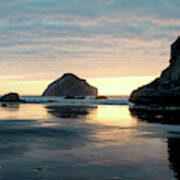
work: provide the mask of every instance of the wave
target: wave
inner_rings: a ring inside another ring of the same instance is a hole
[[[88,97],[84,99],[66,99],[63,97],[50,97],[32,96],[22,96],[22,99],[25,99],[27,103],[36,104],[49,104],[66,105],[129,105],[128,97],[126,96],[113,97],[109,97],[106,99],[96,99],[93,97]]]

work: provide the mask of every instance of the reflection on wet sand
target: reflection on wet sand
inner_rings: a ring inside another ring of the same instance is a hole
[[[131,115],[133,117],[141,121],[144,121],[152,123],[157,123],[173,125],[174,124],[179,125],[180,123],[180,119],[179,115],[180,111],[150,111],[130,109]],[[179,132],[168,132],[172,135],[177,136],[175,137],[167,137],[167,141],[168,155],[169,164],[170,168],[174,171],[174,173],[177,179],[180,179],[180,168],[179,170],[180,164],[180,153],[179,155],[180,149],[180,141]]]
[[[137,125],[137,121],[129,116],[128,106],[121,106],[123,107],[117,106],[100,106],[97,111],[96,116],[93,122],[91,118],[91,123],[97,123],[103,125],[113,126],[126,127],[133,127]]]
[[[32,153],[34,150],[33,148],[37,149],[41,147],[44,149],[53,151],[66,150],[85,145],[91,141],[89,138],[89,134],[92,129],[91,127],[79,127],[78,120],[87,115],[92,111],[96,109],[96,107],[86,106],[49,106],[45,107],[41,105],[9,105],[5,107],[0,107],[0,122],[1,126],[0,133],[0,157],[1,161],[5,161],[10,158],[12,159],[16,159],[16,157],[22,158],[30,152]],[[76,121],[72,121],[70,120],[76,117]],[[51,116],[58,118],[59,119],[53,119]],[[69,121],[66,119],[69,118]],[[80,135],[83,134],[83,136]]]
[[[139,109],[129,108],[130,112],[130,115],[134,118],[136,118],[142,121],[153,123],[170,124],[175,124],[179,125],[180,123],[180,117],[179,119],[180,110],[176,110],[158,111],[143,110]]]
[[[19,110],[19,106],[21,106],[17,103],[4,103],[0,105],[0,109],[2,109],[10,112],[14,111],[18,111]]]
[[[84,106],[76,105],[72,106],[62,105],[24,105],[19,106],[18,110],[10,112],[7,107],[0,107],[0,167],[0,179],[51,179],[55,180],[64,179],[72,180],[77,179],[95,180],[118,179],[144,179],[151,180],[163,176],[163,180],[170,179],[174,180],[173,174],[168,165],[166,142],[162,140],[162,136],[149,136],[145,133],[157,134],[157,131],[164,133],[163,128],[152,129],[148,129],[148,124],[144,123],[140,123],[129,115],[128,106]],[[173,155],[173,147],[172,142],[168,142],[169,154],[169,160],[171,164],[171,168],[175,169],[176,164]]]
[[[46,106],[47,110],[47,112],[56,117],[63,118],[80,118],[84,116],[87,116],[90,112],[91,111],[97,108],[97,106],[91,106],[77,105],[71,106],[73,105],[60,105],[58,106]]]
[[[0,106],[0,120],[5,120],[20,119],[18,120],[23,119],[21,120],[27,119],[32,120],[36,120],[40,121],[41,120],[45,120],[49,118],[49,116],[44,107],[45,106],[40,105],[28,104],[16,104],[10,103],[12,104],[7,104],[7,106]]]

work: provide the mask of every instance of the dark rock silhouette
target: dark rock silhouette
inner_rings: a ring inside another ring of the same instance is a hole
[[[60,78],[55,81],[49,85],[47,89],[44,92],[42,96],[78,96],[97,96],[98,92],[97,88],[94,87],[90,85],[83,79],[81,79],[75,75],[70,73],[66,73],[68,74],[65,74]]]
[[[66,99],[78,99],[82,100],[83,99],[87,99],[83,96],[67,96],[63,98]]]
[[[137,105],[145,105],[156,104],[164,106],[179,106],[180,104],[180,36],[171,46],[171,52],[170,65],[162,72],[161,76],[149,84],[139,88],[138,89],[133,91],[131,95],[129,101]]]
[[[74,96],[67,96],[63,99],[76,99],[76,97]]]
[[[25,100],[20,99],[19,95],[16,93],[8,93],[10,94],[6,94],[0,98],[0,102],[14,102],[25,103]]]
[[[97,96],[96,99],[108,99],[107,96]]]
[[[85,99],[87,99],[83,96],[79,96],[75,98],[78,99],[82,99],[80,100]]]

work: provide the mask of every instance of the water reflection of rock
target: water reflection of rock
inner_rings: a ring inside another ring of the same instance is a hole
[[[23,119],[1,120],[0,141],[0,159],[6,161],[16,159],[16,157],[29,160],[33,157],[28,157],[28,153],[33,152],[34,150],[47,151],[46,153],[49,153],[49,157],[58,152],[65,150],[69,150],[80,146],[84,146],[92,141],[90,137],[93,132],[95,128],[88,124],[84,121],[77,121],[83,117],[89,114],[91,110],[96,109],[89,106],[56,106],[48,106],[47,109],[50,114],[56,117],[60,117],[61,121],[58,119],[51,119],[51,123],[54,123],[54,126],[41,126],[41,122],[34,120]],[[11,110],[19,107],[12,106],[10,107],[0,107],[1,108],[5,108],[5,110]],[[66,118],[69,118],[68,122]]]
[[[165,110],[167,111],[159,110],[160,111],[156,110],[152,111],[153,110],[138,109],[130,108],[130,115],[141,121],[143,121],[153,123],[170,124],[180,124],[180,117],[179,119],[180,110]]]
[[[173,124],[177,124],[178,125],[180,124],[180,120],[179,115],[180,111],[150,111],[130,109],[130,112],[131,116],[141,121],[144,121],[152,123]],[[178,138],[180,135],[180,134],[175,132],[171,132],[171,135],[178,136],[176,137],[167,138],[168,157],[169,163],[170,168],[174,171],[174,173],[177,179],[180,179],[180,171],[179,166],[180,168],[180,163],[179,158],[180,160],[180,153],[179,155],[180,149],[180,138]]]
[[[78,119],[84,116],[86,116],[93,110],[97,108],[96,106],[92,106],[76,105],[62,105],[60,106],[48,106],[46,107],[48,112],[49,113],[54,116],[56,117],[63,118],[78,118]]]
[[[80,137],[78,132],[74,129],[63,128],[57,127],[36,127],[36,123],[30,122],[22,122],[14,121],[13,123],[13,120],[9,122],[1,122],[0,141],[0,158],[1,160],[5,160],[16,159],[19,155],[19,158],[24,156],[28,152],[33,152],[33,148],[36,147],[36,149],[44,149],[56,152],[56,151],[72,149],[72,148],[85,145],[88,140],[87,134],[84,135],[84,137]]]
[[[1,109],[8,111],[18,111],[20,106],[19,104],[15,103],[2,103],[0,106]]]
[[[180,150],[180,138],[168,138],[167,142],[168,144],[168,157],[170,165],[170,168],[173,169],[174,172],[177,179],[180,179],[180,153],[179,154]]]

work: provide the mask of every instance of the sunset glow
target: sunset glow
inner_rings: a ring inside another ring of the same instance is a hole
[[[1,85],[0,94],[11,91],[16,91],[22,94],[41,94],[45,87],[51,82],[65,73],[71,72],[82,78],[86,79],[91,83],[99,88],[99,94],[128,94],[139,85],[150,81],[152,76],[157,76],[169,63],[170,45],[179,34],[180,19],[179,18],[179,6],[173,1],[143,1],[100,0],[96,1],[78,0],[77,1],[71,0],[66,1],[60,0],[21,0],[11,1],[7,0],[1,2],[0,11],[0,60],[1,64],[0,81]]]
[[[148,83],[154,79],[156,77],[150,76],[144,77],[129,77],[109,78],[91,78],[87,79],[88,83],[98,88],[99,92],[99,95],[128,95],[136,88],[143,85],[143,84]],[[0,79],[0,83],[2,88],[0,89],[0,93],[1,95],[9,92],[17,92],[21,94],[22,95],[41,95],[45,89],[53,80],[31,80],[27,81],[23,80],[8,80],[7,82],[8,77],[5,77]]]
[[[179,117],[180,101],[180,0],[68,0],[0,0],[0,149],[0,180],[62,180],[126,180],[130,179],[137,180],[180,180],[180,121]]]
[[[151,76],[143,77],[144,76],[140,77],[129,77],[105,78],[98,78],[88,79],[88,82],[93,85],[97,87],[98,87],[100,96],[101,95],[129,95],[132,91],[140,86],[141,86],[152,81],[155,77]]]

